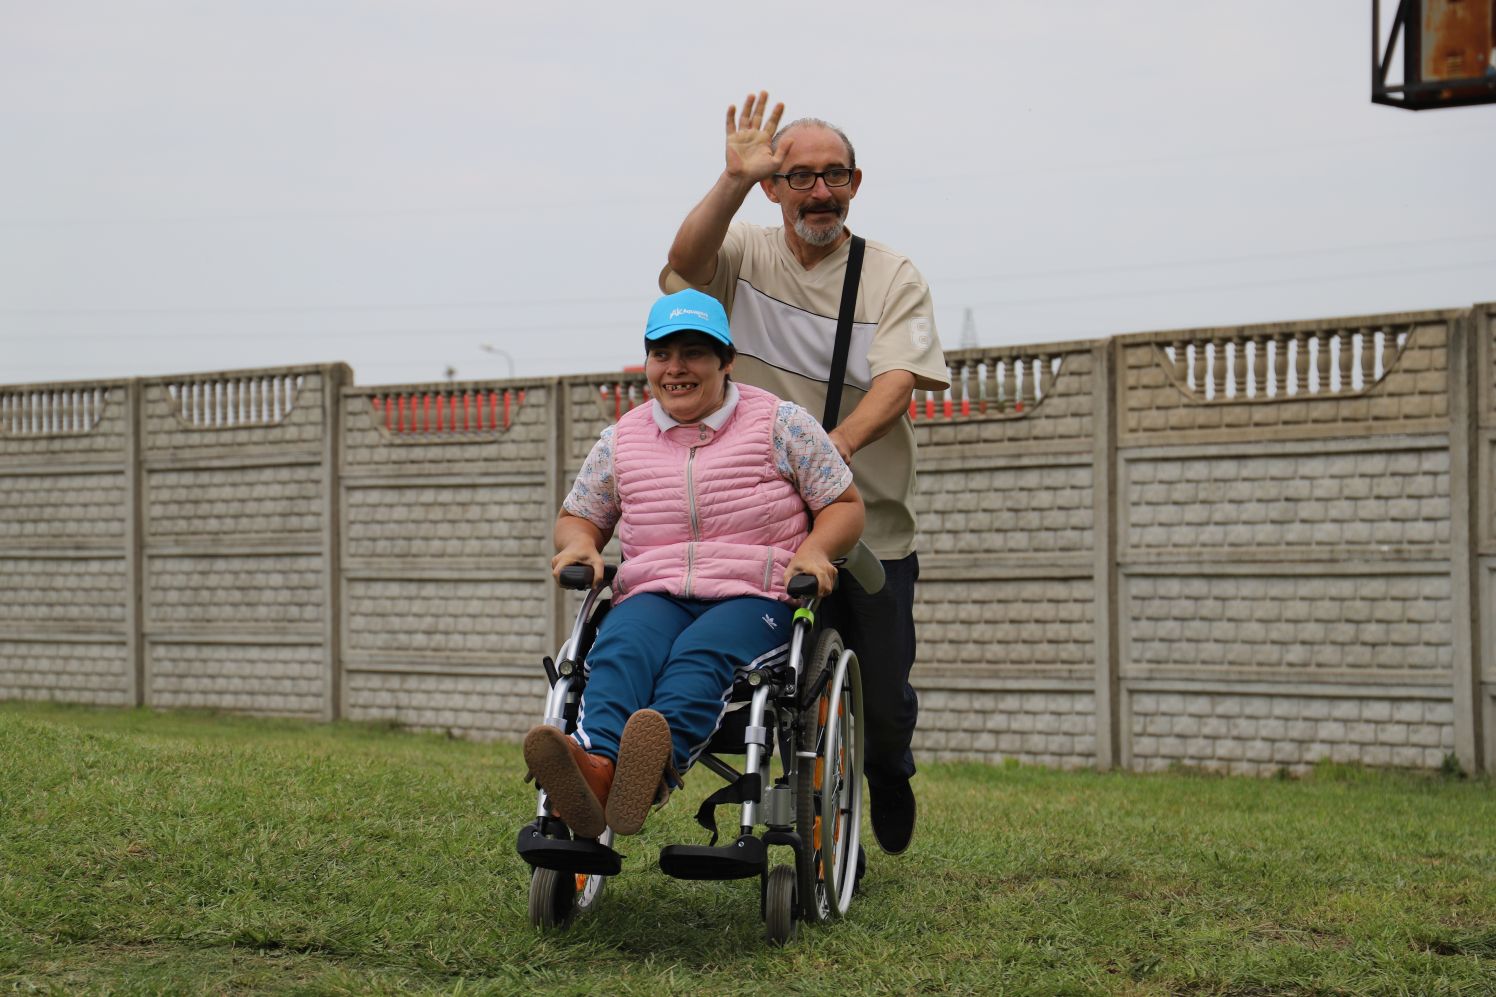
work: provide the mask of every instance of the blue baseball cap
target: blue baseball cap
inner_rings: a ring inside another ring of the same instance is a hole
[[[657,341],[673,334],[685,331],[699,331],[728,346],[732,345],[727,316],[721,303],[714,297],[693,289],[687,289],[661,297],[656,301],[650,311],[645,334],[646,343]]]

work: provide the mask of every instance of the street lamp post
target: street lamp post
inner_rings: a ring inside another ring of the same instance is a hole
[[[489,344],[480,344],[480,349],[486,352],[501,356],[506,362],[508,367],[508,378],[512,380],[515,376],[514,362],[512,356],[506,351]]]

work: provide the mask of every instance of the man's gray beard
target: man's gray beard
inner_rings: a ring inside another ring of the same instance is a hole
[[[798,237],[807,244],[819,247],[832,244],[842,234],[844,227],[844,218],[837,215],[833,224],[823,227],[812,227],[804,217],[797,218],[794,229]]]

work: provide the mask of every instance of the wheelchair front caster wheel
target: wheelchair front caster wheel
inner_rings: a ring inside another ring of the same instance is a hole
[[[578,874],[550,869],[534,868],[532,874],[529,895],[529,915],[532,926],[544,929],[564,930],[570,926],[575,917],[593,910],[600,901],[607,876],[595,874]]]
[[[767,939],[771,944],[784,945],[795,937],[798,925],[797,915],[796,874],[794,867],[786,865],[776,865],[769,873],[765,889],[764,906]]]
[[[532,872],[529,894],[529,913],[531,924],[536,928],[563,930],[570,926],[575,914],[576,878],[574,874],[550,869],[536,868]]]

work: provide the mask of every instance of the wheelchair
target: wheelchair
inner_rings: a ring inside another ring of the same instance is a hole
[[[858,660],[833,627],[817,625],[816,579],[803,575],[790,580],[788,591],[800,601],[793,617],[789,657],[780,664],[737,674],[728,713],[695,765],[719,776],[725,784],[702,803],[695,820],[711,835],[708,844],[667,844],[658,855],[659,868],[672,877],[688,880],[759,879],[760,911],[768,941],[783,945],[796,935],[800,922],[825,923],[847,912],[863,862],[860,847],[864,757],[862,691]],[[575,838],[562,820],[551,814],[544,789],[538,790],[536,817],[518,831],[517,852],[532,867],[528,916],[536,928],[564,929],[599,905],[607,879],[620,873],[625,856],[614,850],[611,827],[595,840]],[[586,656],[610,604],[609,593],[616,566],[609,566],[596,588],[586,565],[562,569],[561,586],[586,592],[571,631],[555,657],[543,659],[549,687],[543,722],[570,734],[574,730],[587,674]],[[838,566],[871,593],[883,587],[882,564],[860,543]],[[729,803],[738,807],[737,836],[720,846],[715,809]],[[723,758],[743,755],[741,771]]]

